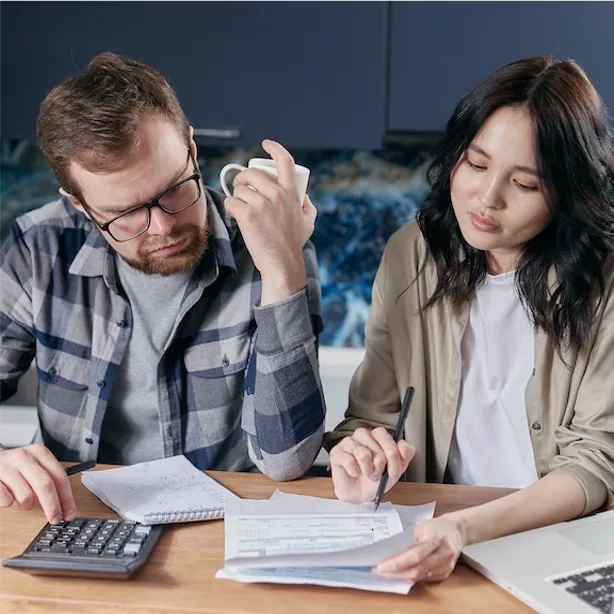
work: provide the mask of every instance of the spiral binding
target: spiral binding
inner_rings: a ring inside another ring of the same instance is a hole
[[[145,524],[161,524],[176,523],[206,520],[219,519],[224,517],[224,506],[202,510],[204,509],[188,510],[177,510],[161,513],[154,512],[145,514]]]

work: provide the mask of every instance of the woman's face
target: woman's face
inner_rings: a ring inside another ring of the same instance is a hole
[[[462,233],[467,243],[476,249],[487,252],[489,271],[494,274],[514,269],[526,243],[542,231],[549,223],[551,215],[546,203],[543,185],[538,173],[531,114],[525,107],[517,106],[501,107],[487,119],[456,165],[451,176],[451,201]]]

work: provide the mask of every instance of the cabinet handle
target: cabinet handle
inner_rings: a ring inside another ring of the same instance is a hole
[[[194,129],[194,136],[225,139],[232,139],[240,137],[241,132],[237,129]]]

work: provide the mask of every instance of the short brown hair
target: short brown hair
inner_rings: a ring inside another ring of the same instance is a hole
[[[163,76],[154,69],[140,62],[106,51],[94,57],[83,72],[66,80],[55,87],[42,102],[37,123],[37,133],[41,149],[62,187],[80,198],[79,188],[70,177],[69,168],[71,162],[76,162],[90,171],[110,171],[118,168],[125,156],[130,153],[139,142],[138,133],[140,120],[149,113],[158,114],[173,123],[189,144],[189,124],[173,89]]]

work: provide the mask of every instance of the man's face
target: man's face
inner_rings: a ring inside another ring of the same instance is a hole
[[[161,118],[151,116],[142,118],[140,128],[140,141],[134,152],[128,155],[121,169],[103,173],[92,173],[73,162],[70,169],[72,176],[80,188],[83,199],[87,206],[85,213],[93,215],[98,222],[102,224],[137,206],[148,203],[183,180],[194,174],[194,167],[184,140],[174,125]],[[147,231],[134,238],[121,242],[116,240],[107,232],[100,231],[107,241],[120,256],[133,267],[148,274],[168,275],[189,270],[199,261],[207,246],[207,215],[206,198],[201,183],[200,198],[191,206],[174,214],[167,213],[159,207],[153,207],[150,211],[150,223]],[[122,218],[111,225],[110,230],[119,238],[115,230],[126,218]],[[83,207],[76,198],[71,197],[74,206],[83,211]],[[196,158],[196,146],[192,140],[191,147],[192,157]],[[182,205],[178,203],[174,208],[180,209]]]

